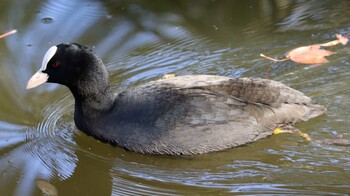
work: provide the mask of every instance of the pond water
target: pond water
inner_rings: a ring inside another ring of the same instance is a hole
[[[18,32],[0,40],[0,195],[43,195],[36,183],[39,179],[56,187],[59,195],[183,195],[200,194],[207,195],[230,194],[323,194],[344,195],[350,192],[350,148],[323,144],[315,141],[341,136],[350,140],[350,103],[350,46],[336,46],[330,49],[338,53],[328,58],[330,62],[317,66],[303,65],[289,61],[274,63],[259,56],[260,52],[273,57],[282,58],[286,52],[294,48],[315,43],[324,43],[335,39],[335,33],[349,34],[350,30],[350,1],[345,0],[303,1],[282,0],[246,1],[205,1],[199,0],[157,1],[62,1],[25,1],[15,0],[0,2],[0,34],[16,28]],[[67,88],[53,84],[46,84],[33,90],[25,90],[28,79],[41,65],[42,58],[49,47],[63,42],[76,42],[92,47],[106,64],[114,91],[119,92],[133,86],[161,78],[164,74],[173,73],[177,75],[196,74],[211,74],[235,77],[265,77],[282,82],[304,93],[329,109],[326,114],[307,122],[298,124],[298,128],[313,138],[311,142],[297,135],[276,135],[248,145],[220,152],[193,156],[157,156],[137,154],[98,141],[77,130],[73,121],[74,100]]]

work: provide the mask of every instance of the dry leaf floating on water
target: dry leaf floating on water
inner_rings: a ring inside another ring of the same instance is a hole
[[[334,52],[323,49],[322,49],[320,44],[314,44],[316,45],[305,46],[294,49],[288,52],[287,55],[290,59],[291,60],[298,63],[306,64],[310,64],[325,63],[329,61],[324,57],[326,57],[331,55],[335,53]]]
[[[271,57],[269,57],[263,54],[260,54],[261,57],[268,59],[275,62],[279,62],[289,60],[291,60],[298,63],[305,64],[317,64],[329,62],[326,58],[326,57],[334,54],[336,53],[328,50],[325,50],[324,47],[328,47],[337,45],[338,44],[346,45],[348,42],[348,36],[345,36],[340,34],[336,34],[337,40],[335,40],[322,44],[315,44],[296,48],[288,52],[285,59],[275,59]]]

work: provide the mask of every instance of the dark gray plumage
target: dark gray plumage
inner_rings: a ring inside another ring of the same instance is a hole
[[[291,125],[300,121],[304,121],[322,114],[326,109],[322,106],[313,104],[311,99],[302,93],[275,81],[253,78],[241,78],[235,79],[221,76],[199,75],[180,76],[173,78],[153,81],[126,91],[114,96],[109,87],[107,71],[99,58],[87,48],[77,44],[61,44],[57,46],[57,51],[48,63],[46,70],[41,71],[49,76],[48,81],[66,85],[72,92],[75,98],[75,111],[74,118],[77,128],[98,139],[126,149],[142,153],[177,155],[182,154],[199,154],[222,150],[249,143],[273,134],[274,129],[281,126]],[[57,68],[51,68],[56,63],[61,65]]]

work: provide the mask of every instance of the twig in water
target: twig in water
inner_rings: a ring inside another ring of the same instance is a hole
[[[4,37],[8,36],[17,32],[17,30],[14,30],[10,31],[1,35],[0,34],[0,38],[4,38]]]

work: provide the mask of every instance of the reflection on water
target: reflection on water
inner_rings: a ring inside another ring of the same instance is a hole
[[[73,124],[74,100],[66,88],[55,85],[45,85],[35,90],[25,91],[25,85],[28,79],[40,66],[43,55],[50,46],[63,42],[78,42],[93,48],[106,64],[114,90],[118,92],[139,84],[159,78],[168,73],[179,75],[190,74],[215,74],[236,77],[265,77],[269,67],[270,78],[287,84],[306,93],[328,109],[328,114],[297,126],[316,140],[321,140],[339,135],[350,139],[348,112],[350,97],[349,50],[348,46],[332,48],[338,53],[331,57],[329,63],[313,68],[287,61],[274,64],[259,57],[260,52],[274,57],[299,46],[326,42],[334,38],[335,33],[349,33],[349,2],[345,0],[335,1],[291,1],[287,0],[257,1],[165,1],[161,0],[149,2],[139,1],[40,1],[24,2],[19,0],[3,2],[0,7],[1,33],[18,28],[18,33],[0,40],[0,152],[0,188],[3,195],[40,195],[41,191],[35,185],[36,179],[43,179],[56,187],[60,195],[156,195],[225,194],[233,192],[243,194],[273,193],[290,194],[339,194],[349,192],[350,163],[348,148],[306,141],[301,137],[290,135],[274,136],[246,146],[207,155],[166,157],[141,155],[102,143],[78,131]]]
[[[70,121],[63,121],[62,115],[68,113],[67,108],[73,106],[67,104],[67,97],[55,103],[54,103],[43,110],[44,120],[35,127],[27,127],[9,124],[5,123],[1,123],[1,128],[0,147],[5,151],[4,155],[0,159],[0,167],[3,172],[2,175],[6,178],[1,178],[0,188],[5,189],[8,185],[7,183],[17,177],[17,172],[21,173],[20,180],[15,191],[16,195],[25,195],[32,192],[35,185],[35,180],[40,178],[47,179],[58,178],[64,180],[70,177],[74,171],[78,160],[75,154],[76,142],[71,138],[74,133],[74,128]]]
[[[279,31],[304,31],[311,30],[313,31],[343,27],[343,28],[348,26],[349,22],[346,18],[348,17],[348,13],[346,11],[342,12],[343,11],[335,12],[329,11],[325,8],[330,5],[329,1],[315,2],[317,1],[313,0],[295,6],[292,12],[279,23]],[[333,10],[341,10],[349,6],[349,3],[345,1],[339,1],[331,5]],[[331,20],[326,20],[325,16],[329,16]],[[337,18],[340,20],[333,20]]]

